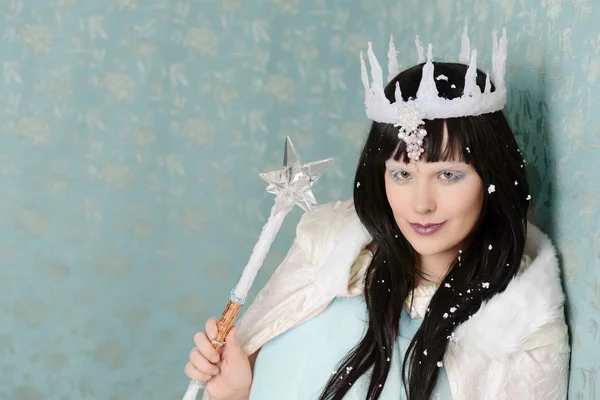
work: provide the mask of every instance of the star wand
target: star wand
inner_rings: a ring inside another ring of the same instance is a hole
[[[312,186],[329,167],[334,163],[332,158],[300,165],[294,146],[287,136],[285,146],[283,169],[259,174],[268,184],[266,191],[275,195],[275,200],[268,219],[253,250],[249,260],[243,271],[237,286],[232,290],[227,304],[220,319],[217,323],[218,331],[216,338],[212,340],[213,347],[219,352],[225,344],[225,339],[232,327],[241,307],[245,302],[249,290],[287,214],[296,205],[306,212],[310,212],[312,206],[318,204],[312,192]],[[188,388],[182,400],[195,400],[199,390],[204,388],[205,382],[190,381]]]

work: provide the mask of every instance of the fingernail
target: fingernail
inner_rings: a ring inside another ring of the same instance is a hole
[[[217,355],[213,355],[211,358],[211,361],[214,363],[218,362],[220,359],[221,358]]]

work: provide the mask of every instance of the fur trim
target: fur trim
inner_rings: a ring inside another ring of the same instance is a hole
[[[510,282],[505,291],[496,295],[482,306],[471,318],[455,330],[455,343],[465,354],[482,355],[494,358],[504,358],[521,350],[525,340],[544,326],[559,319],[563,313],[564,295],[560,280],[560,274],[556,252],[549,238],[533,225],[528,223],[528,234],[525,253],[534,260],[525,271]]]
[[[456,329],[455,340],[451,345],[458,345],[465,354],[474,354],[496,358],[504,358],[522,350],[525,340],[548,324],[556,321],[563,316],[564,295],[560,280],[560,272],[555,248],[549,238],[534,225],[528,223],[528,232],[525,247],[525,254],[533,260],[523,273],[517,276],[510,282],[505,291],[496,295],[482,306],[471,318]],[[313,212],[305,217],[303,223],[310,224],[318,224],[324,228],[320,232],[325,234],[319,238],[320,246],[327,247],[311,253],[318,256],[313,262],[321,264],[315,280],[320,293],[328,298],[333,296],[344,297],[358,294],[348,292],[348,284],[352,265],[360,252],[372,239],[360,222],[351,201],[322,204]]]
[[[325,240],[332,244],[331,251],[323,252],[327,257],[320,257],[315,262],[320,262],[322,267],[316,277],[316,285],[325,296],[335,296],[344,297],[348,296],[348,286],[350,281],[351,267],[363,249],[373,240],[360,221],[353,207],[352,201],[334,203],[333,209],[325,204],[322,209],[310,216],[327,227],[323,230],[334,237]]]

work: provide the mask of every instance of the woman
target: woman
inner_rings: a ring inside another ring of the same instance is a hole
[[[385,88],[385,100],[377,99],[377,62],[369,52],[374,78],[372,88],[365,79],[367,114],[374,120],[357,167],[353,202],[327,204],[304,216],[298,227],[296,240],[289,254],[239,322],[240,342],[232,329],[220,360],[209,341],[216,333],[215,319],[208,321],[205,332],[197,333],[186,372],[191,379],[208,382],[206,390],[215,399],[430,399],[566,399],[569,349],[557,260],[551,242],[526,219],[530,201],[524,160],[502,110],[481,113],[481,104],[505,97],[503,77],[494,76],[497,86],[493,89],[485,73],[462,64],[432,62],[430,47],[428,61],[397,74]],[[445,108],[445,100],[459,105],[458,117],[421,119],[427,107]],[[387,123],[386,108],[395,103],[399,110],[409,110],[394,123]],[[426,85],[437,92],[438,100],[427,103]]]

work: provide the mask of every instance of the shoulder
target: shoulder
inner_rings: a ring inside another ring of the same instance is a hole
[[[304,214],[300,220],[296,229],[296,245],[304,249],[318,251],[321,255],[331,250],[334,246],[342,240],[343,235],[363,238],[368,235],[365,229],[362,225],[355,211],[353,201],[350,200],[346,201],[339,201],[321,204],[314,207],[311,211]]]
[[[342,297],[348,293],[351,267],[361,251],[371,240],[355,213],[352,201],[321,204],[315,207],[310,212],[303,215],[297,227],[295,241],[284,259],[248,308],[238,323],[240,338],[246,352],[251,354],[268,341],[293,327],[305,322],[324,311],[327,306],[336,296]]]
[[[357,218],[353,202],[349,200],[347,201],[339,201],[321,204],[314,206],[311,211],[303,214],[297,228],[297,233],[303,234],[307,232],[311,233],[318,232],[325,232],[339,230],[350,220]]]
[[[532,260],[529,266],[519,275],[515,277],[504,291],[483,304],[477,313],[468,321],[462,324],[455,332],[458,345],[463,352],[470,354],[481,354],[496,358],[503,358],[512,354],[544,345],[556,345],[556,349],[568,348],[567,330],[564,318],[564,302],[565,298],[561,283],[559,266],[555,249],[549,238],[534,225],[529,223],[525,254]]]

